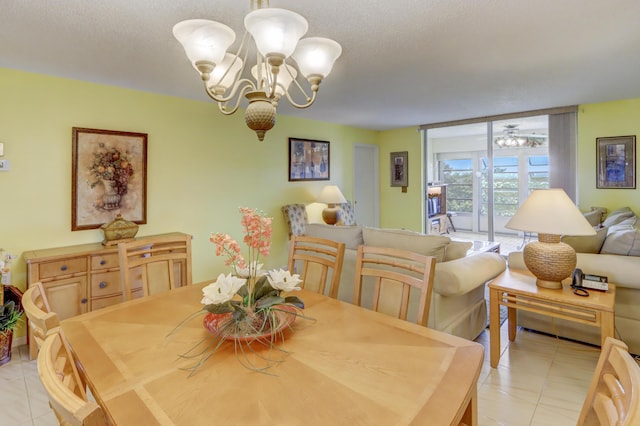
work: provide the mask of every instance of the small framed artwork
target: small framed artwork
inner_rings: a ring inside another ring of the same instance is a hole
[[[95,129],[79,128],[73,127],[72,132],[72,231],[97,228],[115,219],[117,214],[121,214],[124,219],[140,224],[146,224],[146,195],[147,157],[147,134]]]
[[[597,188],[636,189],[635,174],[635,152],[636,136],[629,136],[607,137],[596,138],[597,150]]]
[[[288,181],[303,181],[326,180],[330,180],[330,150],[328,141],[323,141],[294,138],[289,138],[289,168]]]
[[[408,186],[408,154],[407,150],[402,152],[390,152],[390,165],[391,187],[404,187]]]

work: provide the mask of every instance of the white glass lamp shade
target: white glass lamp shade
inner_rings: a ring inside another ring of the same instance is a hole
[[[514,215],[505,225],[506,228],[528,232],[559,235],[579,236],[596,235],[595,231],[574,203],[562,189],[541,189],[533,191]]]
[[[347,201],[341,192],[338,186],[334,185],[326,185],[322,190],[318,197],[317,201],[323,203],[330,204],[328,205],[335,204],[339,204],[346,203]]]
[[[264,8],[255,10],[246,15],[244,22],[246,28],[252,36],[256,44],[257,49],[263,56],[267,57],[273,54],[289,57],[294,51],[299,40],[306,32],[308,28],[308,24],[305,18],[294,12],[283,9],[273,8]]]
[[[239,72],[242,69],[243,61],[235,55],[226,52],[222,61],[216,65],[211,74],[209,81],[209,86],[224,91],[233,85]]]
[[[292,56],[298,65],[301,73],[306,78],[312,75],[318,75],[324,78],[331,72],[333,65],[342,52],[341,44],[326,38],[312,37],[300,40]]]
[[[283,96],[290,85],[297,75],[296,69],[290,65],[286,65],[287,69],[284,68],[281,64],[277,79],[277,86],[275,92],[278,98]],[[268,86],[267,82],[273,82],[273,77],[267,80],[266,76],[268,71],[270,73],[270,67],[263,63],[262,66],[262,72],[261,76],[258,76],[258,66],[254,65],[251,70],[251,74],[257,81],[261,79],[264,83],[265,87]]]
[[[218,64],[222,61],[227,50],[235,40],[235,34],[233,30],[224,24],[208,20],[200,19],[193,19],[180,22],[173,27],[173,33],[176,39],[182,44],[186,54],[190,61],[194,64],[199,61],[205,61]]]

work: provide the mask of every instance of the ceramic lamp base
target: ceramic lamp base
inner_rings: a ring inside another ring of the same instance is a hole
[[[555,289],[561,289],[562,285],[561,281],[570,276],[573,272],[576,266],[576,254],[574,249],[570,246],[560,241],[560,235],[539,234],[538,241],[534,241],[526,245],[523,251],[523,256],[525,264],[532,274],[537,278],[536,283],[539,287]]]
[[[330,206],[322,210],[322,217],[325,223],[331,225],[335,225],[339,220],[340,212],[339,208],[334,205],[328,205]]]

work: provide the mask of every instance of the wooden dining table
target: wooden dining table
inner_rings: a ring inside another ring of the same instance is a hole
[[[258,345],[258,355],[265,357],[276,356],[276,361],[264,374],[243,366],[232,342],[226,342],[195,371],[189,370],[195,360],[179,357],[211,334],[202,325],[202,314],[174,329],[183,320],[201,309],[202,288],[206,282],[139,299],[133,300],[64,320],[61,325],[81,373],[96,400],[105,410],[112,423],[119,425],[211,425],[216,424],[273,425],[438,425],[477,424],[477,381],[482,366],[484,353],[482,346],[476,343],[304,290],[296,293],[305,303],[304,318],[298,318],[285,333],[285,341],[274,349]]]

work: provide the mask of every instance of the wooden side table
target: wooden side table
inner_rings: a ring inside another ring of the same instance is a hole
[[[564,283],[561,290],[541,288],[535,285],[536,278],[528,271],[508,269],[489,283],[490,299],[490,359],[491,367],[497,367],[500,356],[500,334],[499,305],[506,306],[508,310],[508,332],[510,342],[515,340],[517,323],[516,310],[520,309],[567,320],[600,328],[602,345],[607,336],[614,337],[615,315],[614,311],[615,293],[615,285],[609,282],[609,290],[605,292],[589,290],[589,297],[582,297],[574,294],[569,282]]]

